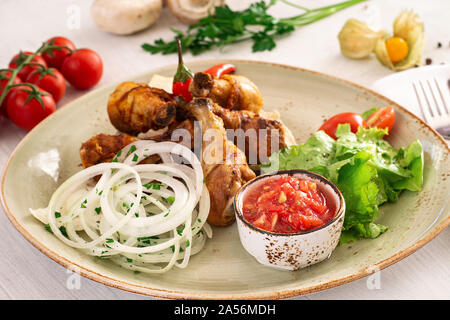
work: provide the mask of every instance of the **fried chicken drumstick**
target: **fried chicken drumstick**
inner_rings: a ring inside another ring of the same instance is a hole
[[[111,123],[120,131],[132,135],[136,135],[139,133],[146,132],[151,129],[156,130],[164,128],[170,125],[175,120],[177,103],[171,95],[162,89],[154,88],[147,85],[133,82],[124,82],[118,86],[109,98],[107,109]]]
[[[211,112],[214,105],[210,99],[198,98],[189,103],[187,107],[192,116],[201,123],[202,133],[202,151],[201,162],[206,184],[211,196],[211,205],[208,218],[208,222],[215,226],[226,226],[232,224],[235,218],[231,205],[234,196],[243,184],[255,177],[255,173],[249,168],[244,152],[237,148],[235,144],[227,139],[222,119]],[[80,155],[83,166],[87,167],[99,163],[112,161],[117,152],[130,143],[139,139],[125,134],[114,135],[98,134],[81,145]],[[185,120],[177,128],[193,130],[190,120]],[[155,163],[159,159],[153,158],[147,158],[140,163]],[[154,139],[160,141],[170,138],[165,134]]]
[[[212,107],[212,112],[223,120],[225,129],[229,129],[233,130],[233,136],[228,138],[232,141],[241,149],[245,152],[249,164],[259,164],[268,161],[268,157],[274,152],[276,152],[280,149],[295,144],[295,140],[290,130],[279,121],[274,119],[269,119],[253,112],[245,110],[231,110],[221,107],[214,103]]]
[[[108,113],[112,124],[123,134],[113,135],[100,134],[83,143],[80,149],[81,160],[84,168],[98,163],[112,161],[117,152],[129,144],[139,139],[134,136],[153,130],[165,129],[166,131],[150,137],[154,141],[173,141],[186,144],[183,138],[178,134],[177,129],[183,129],[190,137],[187,146],[194,149],[194,132],[198,132],[194,125],[194,120],[201,123],[201,162],[206,184],[211,196],[211,204],[208,222],[215,226],[227,226],[234,222],[234,213],[231,208],[233,198],[242,185],[256,176],[247,163],[248,156],[257,155],[256,162],[260,163],[274,151],[271,144],[274,136],[279,149],[295,142],[290,131],[278,120],[265,116],[261,110],[263,99],[257,87],[247,78],[235,75],[225,75],[220,78],[215,78],[209,74],[197,73],[191,85],[194,99],[188,103],[181,101],[165,91],[143,84],[128,82],[121,83],[110,96],[108,103]],[[244,134],[245,146],[239,149],[234,142],[239,136],[234,136],[232,140],[227,140],[227,129],[239,130]],[[257,142],[252,144],[246,135],[252,131],[256,133]],[[158,156],[145,159],[141,163],[155,163],[160,160]],[[260,129],[266,129],[266,136],[259,136]]]
[[[222,119],[211,112],[214,104],[211,99],[203,98],[195,98],[186,106],[192,115],[201,123],[202,133],[202,154],[201,161],[206,184],[211,196],[211,204],[208,222],[215,226],[226,226],[232,224],[235,219],[234,213],[232,209],[232,204],[233,198],[239,189],[248,181],[255,178],[255,174],[249,167],[244,153],[232,142],[227,139]]]
[[[194,79],[190,85],[189,89],[193,96],[196,97],[210,98],[216,103],[225,108],[235,110],[248,110],[258,114],[263,105],[263,98],[257,86],[250,80],[244,76],[227,74],[217,78],[210,74],[198,72],[194,75]]]

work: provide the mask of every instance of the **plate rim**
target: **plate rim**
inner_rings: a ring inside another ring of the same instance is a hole
[[[42,253],[64,267],[98,283],[129,292],[164,299],[220,300],[249,299],[284,299],[304,295],[329,289],[360,279],[385,268],[405,258],[419,249],[429,242],[450,225],[450,215],[438,225],[434,226],[433,230],[423,238],[414,242],[406,248],[381,261],[357,271],[350,275],[326,282],[302,288],[252,293],[212,293],[190,292],[175,290],[151,288],[143,285],[133,284],[106,276],[81,266],[54,252],[45,245],[33,237],[15,218],[14,214],[9,210],[5,197],[5,177],[11,162],[17,152],[25,144],[32,130],[22,138],[9,157],[2,173],[0,189],[1,204],[8,219],[22,236]],[[366,87],[345,79],[317,71],[285,64],[256,60],[234,59],[204,59],[185,62],[189,64],[200,64],[210,62],[222,62],[268,65],[316,75],[355,87],[388,102],[409,115],[437,137],[444,149],[450,154],[450,147],[440,135],[424,121],[404,107],[384,96]],[[117,81],[98,88],[75,99],[65,104],[35,127],[43,126],[59,112],[87,95],[94,94],[121,81]],[[171,67],[176,68],[176,64],[167,64],[138,74],[132,77],[139,77],[149,74],[154,70]]]

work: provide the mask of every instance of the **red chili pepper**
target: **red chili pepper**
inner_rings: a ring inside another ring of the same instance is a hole
[[[233,64],[225,63],[224,64],[220,64],[213,66],[205,71],[204,72],[212,75],[218,78],[225,74],[229,74],[234,72],[236,68]]]
[[[179,39],[177,39],[178,55],[179,61],[177,70],[173,80],[173,84],[172,91],[175,96],[182,96],[187,101],[192,100],[192,95],[189,90],[189,86],[192,81],[194,75],[190,69],[186,67],[186,66],[183,62],[182,55],[181,44]]]

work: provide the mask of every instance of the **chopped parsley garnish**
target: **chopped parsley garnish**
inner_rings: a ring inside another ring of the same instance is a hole
[[[138,160],[138,155],[136,154],[134,154],[132,161],[137,162]]]
[[[126,155],[127,156],[128,156],[132,153],[136,151],[137,149],[135,145],[132,145]]]
[[[63,226],[62,225],[59,229],[60,231],[63,235],[64,236],[67,238],[69,238],[65,227]]]
[[[177,229],[178,236],[179,234],[181,236],[184,230],[185,226],[184,225],[179,229]]]
[[[163,201],[167,202],[168,203],[173,204],[175,200],[175,197],[171,196],[170,196],[166,198],[165,197],[161,197]]]
[[[147,189],[149,189],[160,190],[160,189],[162,185],[163,184],[157,183],[149,183],[142,186],[146,188]]]
[[[95,212],[98,214],[102,213],[101,212],[101,207],[97,207],[96,209],[95,207]]]
[[[114,241],[114,239],[110,238],[106,238],[106,243],[113,243]]]
[[[46,224],[45,226],[44,224],[44,228],[49,232],[53,234],[53,232],[49,224]]]
[[[120,157],[122,152],[122,150],[119,150],[119,151],[116,155],[114,159],[113,158],[112,162],[118,162],[118,157]]]
[[[60,218],[61,217],[61,213],[56,211],[55,212],[55,218]]]

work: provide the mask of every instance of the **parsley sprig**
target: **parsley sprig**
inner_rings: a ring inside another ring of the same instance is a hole
[[[191,26],[184,32],[174,28],[170,29],[175,33],[175,38],[180,39],[183,51],[191,51],[195,56],[215,47],[223,47],[232,44],[245,41],[253,41],[252,52],[271,50],[276,46],[275,39],[291,32],[297,27],[312,23],[365,0],[351,0],[324,7],[313,9],[308,9],[286,0],[280,0],[286,4],[304,11],[302,14],[288,18],[277,18],[269,14],[268,11],[278,0],[272,0],[268,3],[261,1],[251,4],[247,9],[240,11],[235,11],[226,5],[222,7],[215,7],[215,14],[203,18],[196,24]],[[170,41],[165,41],[162,39],[157,39],[152,44],[146,43],[142,44],[142,48],[152,54],[162,53],[163,54],[169,54],[177,52],[177,47],[176,40]]]

